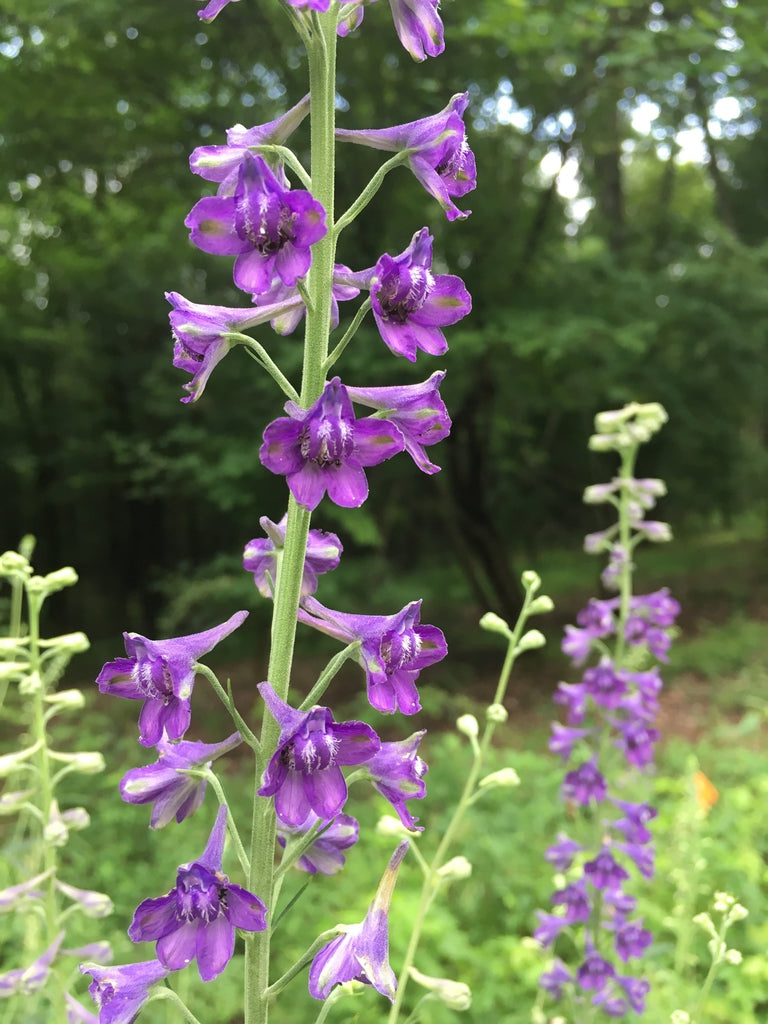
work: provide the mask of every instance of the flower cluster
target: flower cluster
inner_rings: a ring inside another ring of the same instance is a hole
[[[584,835],[560,834],[545,856],[562,881],[551,897],[554,913],[540,911],[535,936],[544,948],[551,949],[565,931],[577,927],[581,935],[579,961],[569,967],[558,957],[540,979],[541,988],[557,1001],[568,991],[576,1006],[588,1002],[611,1018],[643,1010],[649,983],[625,965],[642,957],[653,937],[636,913],[637,901],[627,887],[635,873],[649,880],[654,873],[654,853],[649,825],[657,812],[647,801],[628,799],[632,775],[642,776],[652,767],[658,731],[654,726],[662,683],[655,660],[666,661],[673,626],[680,607],[665,588],[643,596],[632,595],[632,555],[638,543],[649,536],[643,514],[665,490],[660,480],[637,480],[632,473],[639,443],[660,427],[666,417],[660,407],[631,405],[621,412],[599,415],[592,448],[617,451],[622,459],[621,474],[609,484],[587,488],[585,501],[613,503],[619,516],[615,527],[587,538],[587,550],[609,552],[609,570],[602,578],[621,591],[617,598],[593,599],[577,614],[577,626],[567,626],[562,648],[578,667],[594,657],[578,684],[560,683],[553,700],[565,709],[565,724],[554,723],[548,748],[568,766],[560,796],[570,808],[576,830],[583,821]],[[595,841],[595,824],[599,822],[599,838]]]

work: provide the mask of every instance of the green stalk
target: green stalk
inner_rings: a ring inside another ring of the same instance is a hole
[[[309,408],[321,394],[325,381],[324,364],[328,351],[332,283],[335,254],[334,216],[336,4],[326,15],[316,14],[307,44],[310,83],[311,175],[314,196],[326,211],[328,232],[312,249],[312,264],[306,283],[308,293],[301,398],[302,408]],[[276,582],[268,678],[279,698],[287,701],[310,514],[289,497],[285,545]],[[257,758],[251,836],[249,886],[267,904],[270,922],[274,917],[274,858],[276,823],[273,802],[256,796],[264,770],[279,738],[279,727],[270,714],[265,713],[261,733],[261,750]],[[246,941],[244,1024],[267,1024],[269,1000],[270,929],[250,935]]]

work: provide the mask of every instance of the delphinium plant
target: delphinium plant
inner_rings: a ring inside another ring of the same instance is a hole
[[[657,812],[647,800],[658,732],[654,725],[662,683],[658,663],[667,661],[678,604],[665,588],[649,594],[635,594],[633,582],[635,552],[643,540],[666,541],[672,536],[668,524],[645,517],[666,490],[662,480],[638,478],[634,470],[639,449],[660,429],[668,417],[661,405],[632,403],[620,410],[598,414],[589,447],[596,452],[615,452],[620,461],[618,473],[610,482],[587,487],[585,502],[610,506],[617,518],[609,527],[586,537],[586,551],[609,556],[601,581],[618,596],[590,600],[577,617],[577,626],[567,626],[562,648],[577,666],[587,665],[579,683],[559,683],[554,700],[565,709],[566,724],[554,723],[549,746],[567,767],[560,793],[568,813],[568,824],[545,854],[556,873],[556,887],[551,899],[553,913],[541,911],[535,936],[544,948],[558,952],[539,983],[546,998],[562,1005],[566,1019],[576,1024],[643,1013],[650,984],[638,965],[654,937],[636,912],[636,889],[654,875],[654,851],[651,824]]]
[[[231,962],[238,932],[245,942],[245,981],[242,1016],[245,1024],[265,1024],[271,1004],[306,967],[320,1022],[348,986],[370,985],[393,1002],[389,1022],[400,1019],[406,975],[424,985],[427,997],[467,1006],[469,996],[458,983],[421,974],[413,963],[423,918],[442,881],[464,870],[446,856],[457,825],[450,826],[430,864],[411,841],[420,827],[407,802],[424,796],[426,766],[417,752],[424,731],[387,743],[364,721],[337,721],[323,695],[346,660],[356,660],[363,670],[369,703],[380,712],[410,716],[420,711],[419,674],[446,656],[442,630],[422,622],[419,599],[396,612],[334,610],[315,597],[321,575],[336,568],[343,550],[339,537],[311,527],[312,514],[325,499],[347,509],[361,506],[368,494],[368,470],[403,451],[428,475],[438,470],[426,450],[447,436],[451,423],[439,391],[445,372],[434,371],[420,384],[343,383],[338,363],[369,310],[386,347],[413,363],[420,352],[440,356],[448,349],[443,331],[470,312],[471,298],[459,277],[432,269],[432,236],[421,227],[397,255],[384,254],[368,269],[354,270],[336,259],[343,231],[361,215],[391,168],[406,166],[452,221],[469,215],[454,202],[475,187],[475,166],[463,123],[468,94],[455,95],[442,110],[410,123],[375,129],[335,129],[336,42],[360,27],[366,5],[360,0],[281,0],[281,6],[307,52],[310,91],[282,116],[264,126],[231,129],[226,144],[198,147],[191,156],[191,169],[217,189],[196,203],[186,220],[192,243],[207,253],[234,259],[233,280],[249,301],[241,308],[206,305],[169,291],[175,365],[191,375],[183,402],[199,401],[219,361],[240,345],[273,380],[285,410],[262,428],[261,465],[287,482],[287,512],[278,523],[262,517],[263,536],[247,544],[244,565],[273,606],[268,678],[259,685],[261,722],[247,721],[215,674],[199,660],[246,619],[244,609],[202,633],[161,640],[125,633],[125,655],[106,663],[97,680],[101,693],[140,702],[139,743],[156,751],[156,762],[129,770],[120,787],[125,801],[152,804],[151,826],[176,828],[202,807],[207,784],[220,804],[204,850],[191,850],[162,893],[143,893],[127,932],[144,957],[139,963],[113,967],[84,961],[100,1024],[129,1024],[152,999],[168,999],[191,1024],[199,1020],[167,980],[194,963],[204,983],[218,978]],[[345,811],[351,778],[366,780],[397,811],[396,844],[366,917],[358,923],[337,926],[321,934],[280,978],[272,975],[271,929],[286,907],[280,891],[291,866],[318,874],[335,872],[358,837],[358,823]],[[531,575],[521,618],[514,628],[493,619],[491,625],[506,636],[509,653],[483,735],[474,719],[461,722],[473,748],[472,768],[454,822],[484,790],[513,781],[507,774],[480,777],[514,657],[544,639],[523,629],[528,616],[549,606]],[[410,845],[425,873],[425,890],[399,980],[388,959],[388,913],[398,871]],[[415,60],[438,55],[445,46],[436,0],[390,0],[397,34]],[[337,143],[359,144],[392,153],[345,212],[336,212],[334,170]],[[342,645],[303,701],[291,692],[293,650],[298,623],[332,636]],[[236,746],[252,750],[254,778],[251,821],[235,821],[212,763]],[[193,688],[198,675],[206,678],[231,715],[235,732],[218,743],[203,744],[187,737],[193,722]],[[246,333],[269,322],[278,334],[289,335],[304,323],[301,381],[290,381],[269,343]],[[287,143],[305,117],[310,118],[310,165],[305,167]],[[242,878],[235,882],[222,872],[227,835]],[[223,13],[231,0],[212,0],[198,15],[207,22]],[[341,304],[360,298],[365,296],[343,325]],[[77,1020],[96,1020],[86,1007],[79,1007]]]
[[[46,638],[41,633],[41,611],[46,598],[77,581],[75,570],[66,567],[43,576],[35,573],[30,561],[35,541],[27,536],[17,550],[0,554],[0,581],[10,589],[9,620],[0,640],[0,713],[3,727],[18,730],[18,749],[0,756],[2,843],[0,849],[0,907],[3,923],[3,962],[15,965],[0,974],[0,1019],[6,1024],[67,1024],[80,1009],[71,993],[77,978],[77,964],[84,956],[110,959],[109,944],[98,941],[77,945],[95,926],[84,929],[79,919],[109,916],[113,905],[107,895],[80,887],[83,880],[71,877],[65,849],[71,833],[88,827],[89,815],[82,806],[67,806],[66,780],[74,773],[90,775],[104,770],[104,757],[97,751],[60,750],[51,726],[57,716],[79,711],[86,703],[81,690],[55,688],[72,655],[88,649],[88,638],[81,632]]]

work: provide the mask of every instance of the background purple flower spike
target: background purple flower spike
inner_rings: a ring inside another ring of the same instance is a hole
[[[312,811],[323,820],[330,820],[340,812],[347,798],[347,786],[340,766],[360,764],[368,760],[379,750],[381,743],[373,729],[363,722],[355,721],[336,723],[329,708],[315,706],[307,712],[297,711],[279,698],[269,683],[264,681],[258,688],[269,710],[281,729],[277,748],[266,769],[259,795],[274,796],[276,815],[288,827],[299,827]]]
[[[204,852],[200,860],[179,866],[175,887],[165,896],[146,899],[137,908],[127,934],[134,942],[156,941],[156,955],[161,964],[169,970],[180,970],[196,958],[200,976],[203,981],[213,980],[225,969],[234,952],[235,928],[247,931],[262,931],[266,926],[266,908],[259,898],[241,887],[231,883],[221,870],[228,809],[222,804]]]
[[[300,620],[346,643],[361,640],[359,659],[366,673],[368,698],[372,706],[383,713],[392,713],[396,710],[408,715],[418,712],[421,706],[415,684],[421,670],[441,660],[448,651],[443,632],[435,626],[419,624],[421,600],[412,602],[395,615],[387,616],[356,615],[333,611],[325,607],[313,597],[305,598],[299,613]]]
[[[92,980],[88,991],[99,1010],[99,1024],[133,1024],[147,999],[151,988],[168,975],[168,971],[157,959],[121,966],[103,966],[88,961],[79,965],[81,973],[91,975]]]
[[[346,814],[339,814],[322,829],[310,847],[293,865],[297,869],[313,874],[333,875],[342,869],[345,863],[344,852],[356,843],[359,837],[359,824],[356,819]],[[285,847],[289,838],[296,835],[304,835],[321,821],[312,811],[298,828],[290,828],[278,822],[277,830],[279,846]]]
[[[423,798],[427,792],[423,778],[429,768],[418,754],[418,747],[427,730],[421,730],[413,734],[406,740],[382,743],[380,751],[365,764],[375,788],[389,802],[396,811],[403,825],[410,830],[422,831],[423,827],[417,825],[418,818],[412,815],[406,805],[406,800]]]
[[[224,638],[240,626],[248,615],[248,611],[238,611],[224,623],[204,632],[165,640],[155,641],[134,633],[123,633],[128,657],[117,659],[104,665],[96,680],[101,692],[124,698],[145,701],[139,716],[140,744],[152,747],[162,739],[164,730],[170,740],[181,739],[189,726],[191,715],[190,699],[194,684],[193,664],[204,654],[209,652]]]
[[[343,507],[358,507],[367,499],[368,487],[364,467],[376,465],[403,450],[405,442],[398,429],[389,421],[370,417],[356,420],[350,397],[337,376],[326,385],[320,398],[306,411],[292,402],[287,402],[285,408],[289,415],[271,422],[264,431],[264,442],[259,453],[262,464],[276,474],[285,475],[290,489],[297,502],[310,510],[316,508],[325,493],[336,504]]]
[[[389,964],[388,917],[391,900],[400,865],[410,843],[406,840],[398,845],[381,880],[375,897],[363,922],[351,927],[320,950],[311,964],[309,974],[309,992],[316,999],[326,999],[335,985],[355,979],[370,985],[394,1002],[397,984],[395,975]]]
[[[129,770],[120,782],[120,793],[124,801],[136,804],[153,803],[149,827],[156,829],[164,827],[175,817],[179,823],[192,814],[202,805],[207,785],[206,780],[184,774],[184,769],[210,767],[213,760],[235,748],[241,741],[240,733],[236,732],[219,744],[208,744],[200,742],[186,742],[170,743],[165,736],[157,743],[158,761],[154,764]]]
[[[413,150],[407,157],[410,168],[426,190],[438,200],[449,220],[465,219],[471,211],[461,211],[454,203],[452,197],[464,195],[476,187],[476,170],[474,157],[468,145],[463,117],[469,103],[468,93],[455,94],[444,109],[435,115],[386,129],[368,129],[358,130],[336,129],[336,137],[340,140],[396,152],[406,150]]]

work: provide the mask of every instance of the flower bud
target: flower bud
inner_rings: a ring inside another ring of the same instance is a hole
[[[19,574],[29,575],[32,571],[28,561],[22,554],[14,551],[6,551],[0,555],[0,573],[5,574]]]
[[[495,613],[491,612],[487,612],[481,618],[479,624],[480,628],[484,630],[502,635],[508,638],[512,635],[508,623]]]
[[[548,613],[554,610],[554,603],[548,595],[540,595],[534,599],[529,608],[529,614],[541,614]]]
[[[526,632],[521,638],[517,647],[518,652],[541,648],[546,644],[546,640],[543,634],[539,630],[533,629]]]
[[[502,724],[506,722],[508,718],[508,713],[505,707],[500,704],[490,704],[486,711],[486,716],[488,721],[494,724]]]
[[[43,577],[46,591],[52,593],[77,583],[79,577],[73,567],[65,567],[52,572]]]
[[[476,738],[479,733],[479,727],[478,722],[475,716],[471,714],[466,714],[459,717],[456,723],[457,730],[468,737]]]
[[[0,815],[7,815],[15,813],[23,807],[29,796],[35,792],[32,788],[26,790],[3,793],[0,797]]]
[[[40,746],[39,742],[31,747],[0,756],[0,778],[4,777],[16,769],[35,752]]]
[[[511,788],[520,785],[520,779],[518,774],[512,767],[507,767],[489,774],[482,779],[478,784],[479,788],[485,789],[498,788]]]
[[[436,873],[439,878],[444,881],[452,881],[463,880],[469,877],[472,872],[472,866],[465,856],[457,856],[446,862]]]
[[[749,912],[744,906],[738,903],[735,903],[727,915],[727,923],[730,924],[743,920],[748,916]]]
[[[383,815],[377,822],[375,830],[378,835],[380,835],[397,839],[412,838],[413,834],[402,823],[399,818],[389,815]]]
[[[678,1009],[672,1012],[670,1018],[670,1024],[691,1024],[691,1018],[687,1011]]]
[[[90,642],[87,636],[81,631],[77,631],[52,638],[46,643],[50,647],[55,647],[63,651],[68,651],[74,653],[79,653],[88,650],[90,646]]]
[[[613,481],[609,483],[603,483],[589,486],[584,490],[582,499],[585,504],[596,504],[603,503],[611,499],[616,489],[616,483]]]
[[[724,913],[730,909],[735,904],[735,898],[727,892],[719,891],[714,894],[714,901],[713,905],[715,912]]]
[[[471,1005],[471,991],[467,985],[450,979],[430,977],[419,972],[416,968],[411,966],[409,970],[410,975],[418,984],[427,989],[442,1002],[451,1009],[458,1011],[463,1011],[469,1009]]]
[[[525,570],[521,576],[521,582],[526,591],[533,593],[541,587],[541,578],[534,570]]]
[[[55,707],[59,710],[80,709],[85,705],[85,698],[83,692],[77,689],[70,689],[52,693],[43,698],[45,702]]]
[[[28,667],[27,663],[23,662],[0,661],[0,680],[17,678],[25,674]]]
[[[44,684],[38,671],[33,671],[24,677],[19,684],[19,693],[24,696],[31,696],[39,694],[44,691]]]
[[[82,830],[88,827],[90,823],[90,817],[87,811],[84,807],[75,807],[68,809],[62,813],[62,819],[70,830],[77,831]]]
[[[734,948],[728,948],[724,954],[724,958],[727,963],[733,965],[738,965],[742,963],[742,953],[738,950]]]
[[[106,766],[104,756],[99,752],[84,752],[64,753],[55,751],[51,751],[51,757],[57,761],[72,766],[73,769],[84,774],[96,774],[104,771]]]

